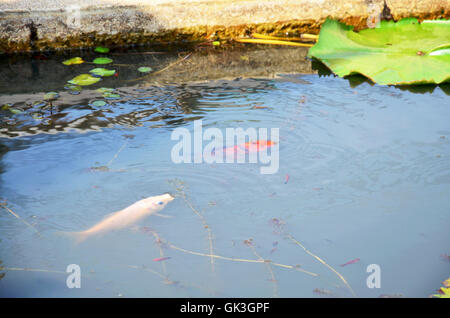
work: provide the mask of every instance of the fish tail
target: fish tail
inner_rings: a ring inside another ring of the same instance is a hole
[[[86,232],[71,232],[63,231],[59,231],[55,233],[60,236],[66,237],[70,239],[74,242],[75,245],[77,245],[81,243],[87,239],[88,235]]]

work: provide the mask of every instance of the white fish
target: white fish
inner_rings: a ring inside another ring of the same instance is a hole
[[[168,193],[166,194],[150,197],[138,201],[122,210],[113,213],[107,216],[101,221],[87,230],[79,232],[62,232],[75,238],[77,243],[79,243],[91,236],[107,232],[112,230],[124,228],[129,226],[152,214],[158,214],[168,203],[174,199],[174,197]]]

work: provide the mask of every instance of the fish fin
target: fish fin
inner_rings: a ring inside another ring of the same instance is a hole
[[[153,215],[165,218],[173,218],[173,216],[162,214],[158,213],[154,213]]]
[[[56,233],[57,235],[66,237],[70,239],[74,242],[75,245],[77,245],[81,243],[88,238],[88,234],[84,232],[73,232],[61,231],[57,231]]]

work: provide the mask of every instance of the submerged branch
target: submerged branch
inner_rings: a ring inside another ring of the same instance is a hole
[[[273,284],[273,291],[274,297],[278,297],[278,286],[277,281],[275,277],[273,269],[272,270],[271,262],[265,262],[266,265],[270,275],[271,275],[271,280]],[[254,246],[250,243],[251,244],[245,244],[251,248],[255,256],[260,260],[264,260],[257,252]]]
[[[194,255],[225,260],[237,262],[256,263],[269,263],[274,266],[283,268],[296,270],[315,277],[320,275],[315,273],[302,269],[297,266],[285,265],[286,264],[275,263],[270,260],[264,259],[253,260],[249,259],[235,258],[223,256],[192,251],[174,245],[166,241],[164,243],[171,248],[182,252]]]
[[[41,236],[40,232],[32,225],[26,221],[13,211],[8,207],[7,208],[6,204],[2,204],[0,207],[4,208],[5,210],[15,217],[21,221],[26,225],[31,228],[40,236]]]
[[[299,246],[308,254],[313,257],[332,271],[340,278],[350,291],[355,298],[357,296],[351,287],[342,275],[338,272],[331,266],[329,265],[322,259],[310,251],[302,244],[298,241],[291,235],[288,233],[285,235],[293,242]]]

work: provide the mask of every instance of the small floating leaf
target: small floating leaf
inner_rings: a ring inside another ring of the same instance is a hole
[[[97,100],[93,102],[92,103],[91,105],[95,107],[102,107],[106,105],[107,103],[105,101],[101,100]]]
[[[220,46],[220,41],[214,41],[212,42],[213,46]]]
[[[21,114],[22,112],[21,110],[13,108],[9,108],[9,111],[14,114]]]
[[[96,64],[108,64],[113,62],[113,60],[109,58],[101,57],[102,58],[97,58],[93,60],[93,63]]]
[[[102,172],[106,172],[110,170],[107,166],[93,166],[88,169],[92,172],[96,172],[98,171]]]
[[[40,120],[43,119],[43,118],[42,114],[38,113],[33,113],[32,116],[32,118],[36,120]]]
[[[111,50],[109,48],[98,46],[100,47],[96,47],[94,51],[98,53],[107,53]]]
[[[117,99],[121,97],[119,94],[109,93],[107,92],[103,94],[104,97],[108,99]]]
[[[89,72],[95,75],[101,76],[104,77],[110,76],[114,75],[116,71],[114,70],[110,70],[103,68],[96,68],[89,71]]]
[[[138,71],[142,73],[147,73],[152,71],[152,68],[148,67],[140,67],[139,66]]]
[[[44,95],[44,100],[54,100],[58,98],[59,98],[59,93],[55,92],[49,92]]]
[[[96,90],[96,91],[100,93],[110,93],[114,91],[114,89],[112,88],[107,88],[103,87]]]
[[[34,107],[41,108],[46,106],[47,104],[47,102],[45,101],[36,101],[34,102],[33,102],[32,106]]]
[[[88,74],[82,74],[78,76],[67,82],[76,85],[84,86],[91,85],[100,81],[100,78],[94,77],[92,75]]]
[[[74,57],[76,58],[72,58],[63,62],[61,62],[65,65],[73,65],[80,64],[84,63],[84,60],[80,57]]]
[[[7,103],[7,104],[2,105],[1,109],[4,110],[9,110],[12,105],[11,103]]]
[[[77,91],[78,92],[82,90],[82,87],[81,86],[73,85],[66,85],[64,88],[68,90],[75,91]]]

